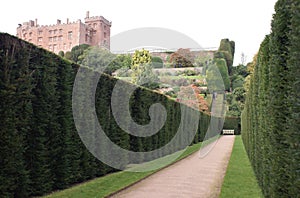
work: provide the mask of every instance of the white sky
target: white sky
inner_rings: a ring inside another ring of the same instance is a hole
[[[218,47],[221,39],[226,38],[235,41],[236,45],[235,64],[240,63],[242,51],[246,54],[248,62],[252,60],[266,34],[270,34],[270,26],[276,0],[188,0],[184,1],[174,0],[154,0],[150,1],[136,0],[130,0],[126,1],[118,0],[84,0],[71,1],[55,0],[47,1],[27,0],[21,1],[13,0],[9,0],[2,4],[0,11],[0,32],[6,32],[15,35],[18,24],[37,18],[40,25],[46,25],[55,24],[57,19],[61,19],[64,23],[68,17],[72,22],[78,19],[84,19],[86,11],[90,10],[90,16],[95,16],[102,15],[112,22],[111,36],[133,28],[152,27],[160,27],[172,29],[185,34],[193,39],[203,47]]]

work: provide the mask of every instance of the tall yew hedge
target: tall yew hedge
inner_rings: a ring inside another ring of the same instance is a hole
[[[107,174],[116,170],[104,164],[98,160],[85,148],[75,128],[72,112],[72,93],[73,85],[78,66],[67,61],[52,53],[9,35],[0,33],[0,182],[0,197],[20,197],[39,196],[58,189],[63,189],[73,184]],[[129,135],[120,129],[113,118],[111,107],[111,94],[117,80],[104,74],[98,83],[95,104],[99,122],[110,139],[123,148],[135,151],[149,151],[165,145],[174,135],[178,129],[181,118],[180,104],[162,95],[143,88],[137,88],[131,99],[131,113],[133,120],[140,124],[149,124],[149,117],[148,113],[150,105],[155,101],[163,104],[167,112],[167,120],[163,128],[156,134],[150,137],[140,138]],[[200,113],[199,127],[192,143],[197,143],[203,140],[208,129],[211,116]],[[214,123],[220,123],[219,118],[214,118]],[[161,152],[161,156],[167,154],[171,151]],[[221,130],[219,126],[213,130]],[[174,151],[183,148],[173,148]]]
[[[300,2],[297,0],[279,0],[275,6],[275,14],[272,21],[272,30],[270,35],[266,36],[260,47],[251,77],[249,90],[247,93],[245,108],[242,114],[242,135],[245,146],[259,182],[265,197],[299,197],[300,193],[300,105],[300,29]]]

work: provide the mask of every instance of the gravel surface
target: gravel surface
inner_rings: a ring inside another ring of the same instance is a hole
[[[231,154],[235,136],[226,136],[221,136],[213,148],[205,157],[201,158],[199,156],[199,151],[186,158],[156,173],[132,186],[116,194],[111,197],[124,198],[197,198],[211,198],[218,197],[220,192],[223,180]]]

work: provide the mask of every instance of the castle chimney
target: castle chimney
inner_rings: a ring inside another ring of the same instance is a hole
[[[37,19],[35,19],[35,25],[37,28],[38,24],[37,23]]]
[[[30,20],[29,22],[29,26],[32,27],[34,26],[34,21]]]
[[[86,18],[89,18],[89,11],[87,11],[86,14]]]
[[[65,23],[69,24],[69,18],[67,18],[67,22]]]
[[[59,19],[57,19],[57,25],[60,25],[61,24],[61,20]]]

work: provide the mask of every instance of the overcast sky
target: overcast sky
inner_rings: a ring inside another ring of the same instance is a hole
[[[270,25],[276,0],[188,0],[184,1],[174,0],[154,0],[150,1],[134,0],[85,0],[69,1],[57,0],[45,1],[29,0],[25,1],[9,0],[2,3],[0,14],[1,19],[0,28],[0,32],[6,32],[15,35],[17,25],[26,21],[33,20],[37,17],[39,25],[55,24],[57,19],[61,19],[64,23],[68,17],[72,22],[78,19],[83,20],[87,11],[90,10],[90,16],[96,16],[101,15],[112,21],[111,36],[133,28],[152,27],[162,27],[178,31],[192,38],[201,46],[205,48],[214,47],[218,47],[221,39],[226,38],[235,41],[236,45],[235,64],[240,63],[242,51],[246,54],[248,62],[252,60],[253,56],[258,50],[260,45],[266,34],[270,34]]]

